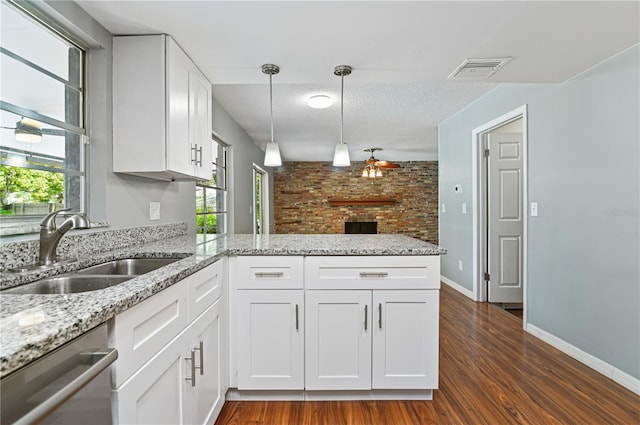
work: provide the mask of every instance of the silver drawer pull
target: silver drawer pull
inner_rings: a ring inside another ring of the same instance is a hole
[[[275,278],[282,277],[284,276],[284,272],[255,272],[255,276],[259,278],[268,278],[266,277]]]
[[[361,278],[377,277],[381,278],[382,277],[386,277],[388,276],[388,272],[360,272],[359,274]]]

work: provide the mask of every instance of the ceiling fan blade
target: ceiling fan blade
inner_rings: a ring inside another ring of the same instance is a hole
[[[383,168],[399,168],[400,166],[390,161],[376,161],[375,165],[378,167]]]

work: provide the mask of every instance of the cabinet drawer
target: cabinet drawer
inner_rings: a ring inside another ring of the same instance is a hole
[[[116,389],[173,338],[181,332],[188,324],[187,297],[187,287],[183,281],[170,287],[115,317],[113,330],[110,339],[119,353],[119,359],[112,367]]]
[[[305,288],[310,289],[440,289],[440,256],[352,256],[350,257],[305,257]]]
[[[224,279],[224,260],[221,259],[203,269],[184,279],[188,288],[189,318],[189,322],[195,319],[218,299],[222,294],[222,287]]]
[[[303,257],[295,256],[238,256],[240,257],[229,257],[230,282],[234,282],[235,289],[303,289]]]

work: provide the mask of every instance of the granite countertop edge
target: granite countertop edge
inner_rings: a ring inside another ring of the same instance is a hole
[[[276,255],[309,256],[324,255],[339,256],[380,255],[441,255],[446,253],[446,249],[424,242],[398,235],[372,235],[378,237],[317,235],[273,235],[256,238],[252,235],[233,235],[199,242],[196,238],[185,236],[118,249],[88,256],[45,272],[30,272],[3,276],[0,280],[0,289],[37,280],[47,276],[60,274],[121,258],[168,257],[178,257],[183,259],[156,270],[107,289],[75,294],[46,295],[4,294],[0,296],[0,378],[5,376],[139,303],[225,256],[244,255]],[[369,243],[394,241],[391,247],[362,246]],[[356,247],[349,243],[341,246],[334,241],[359,241]],[[328,246],[312,246],[318,244],[333,243]],[[407,247],[402,244],[416,245]]]

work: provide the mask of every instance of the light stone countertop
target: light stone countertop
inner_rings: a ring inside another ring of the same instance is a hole
[[[0,377],[3,377],[87,331],[212,263],[226,255],[291,255],[314,256],[319,255],[336,256],[379,255],[389,256],[402,255],[439,255],[447,253],[445,249],[404,235],[374,235],[232,235],[214,239],[208,238],[183,236],[82,256],[75,262],[58,267],[48,272],[2,273],[0,287],[4,288],[39,279],[47,275],[64,273],[115,259],[138,257],[186,257],[159,269],[106,289],[74,294],[36,295],[0,294]]]

